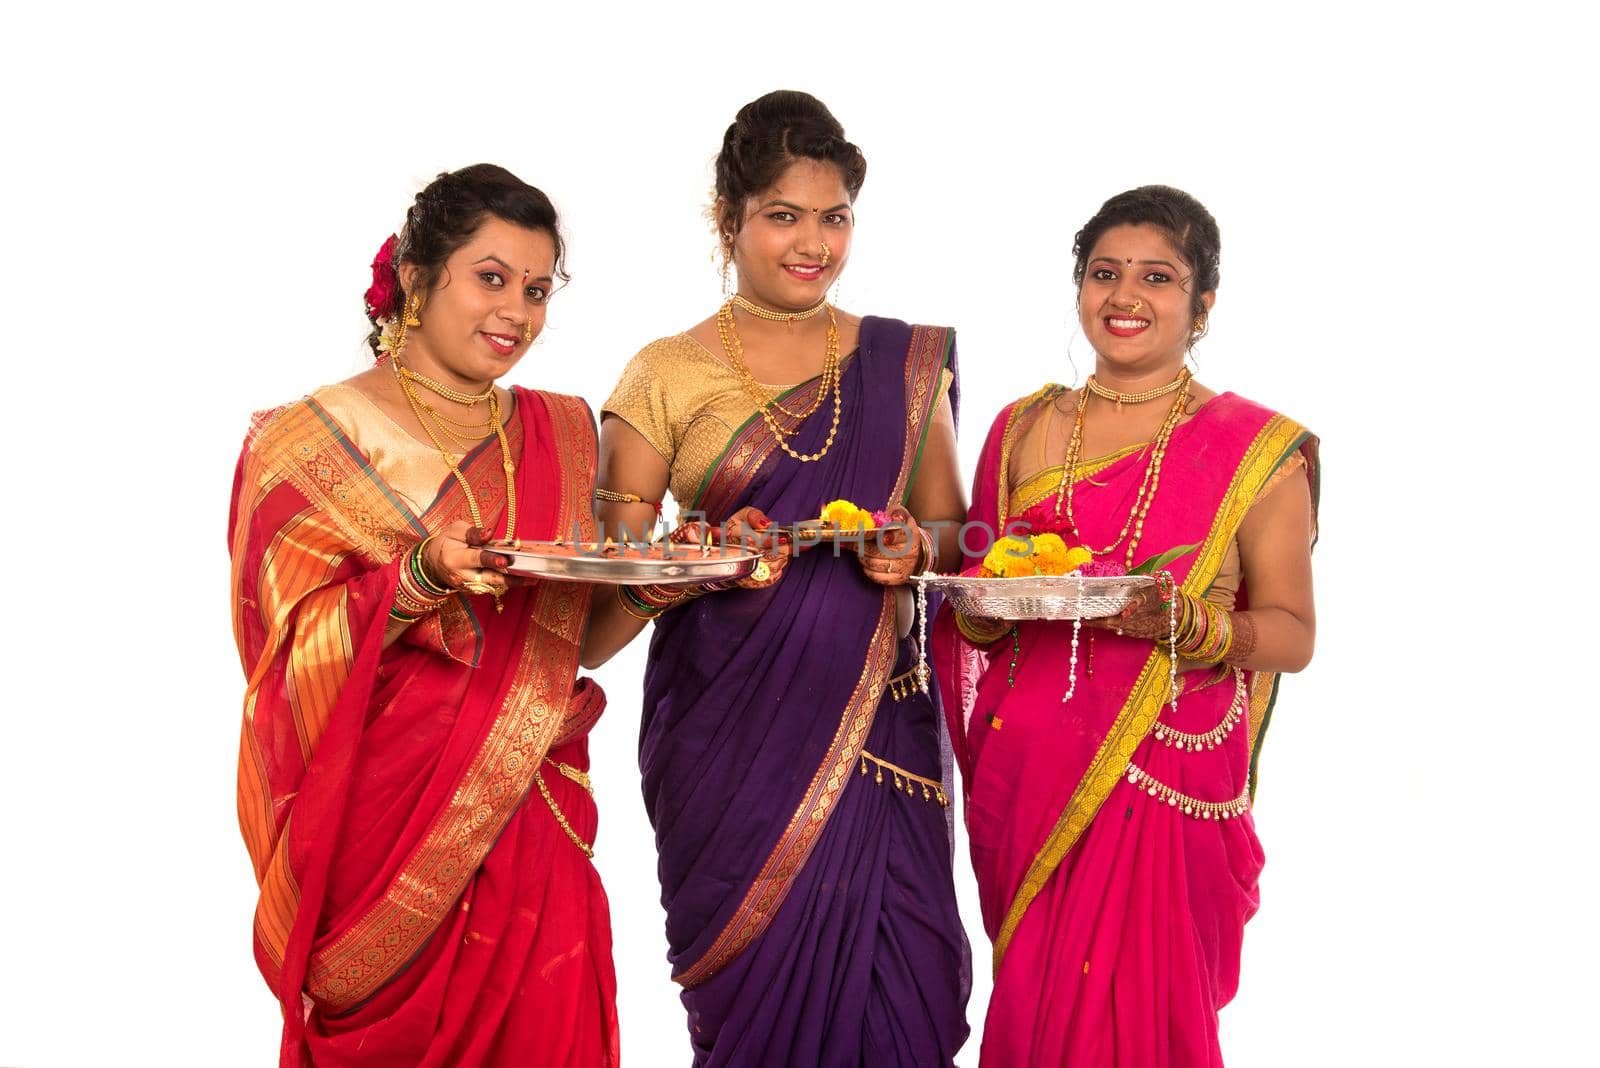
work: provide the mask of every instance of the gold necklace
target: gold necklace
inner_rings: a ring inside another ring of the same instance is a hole
[[[792,420],[799,421],[806,419],[817,411],[839,371],[837,327],[830,308],[830,327],[825,350],[821,387],[809,407],[802,411],[791,411],[775,398],[768,396],[749,370],[744,358],[743,342],[738,336],[730,304],[725,304],[718,314],[719,336],[725,351],[746,389],[759,408],[770,406]]]
[[[1108,554],[1115,550],[1132,531],[1133,537],[1128,543],[1125,555],[1125,567],[1133,567],[1133,555],[1142,536],[1143,525],[1158,488],[1161,468],[1170,438],[1187,405],[1190,374],[1185,367],[1177,380],[1178,394],[1160,429],[1150,445],[1149,458],[1141,485],[1127,519],[1116,539],[1108,545],[1099,549],[1086,545],[1096,557]],[[1061,518],[1064,502],[1067,521],[1075,536],[1082,541],[1073,508],[1073,496],[1081,454],[1083,429],[1088,396],[1091,391],[1087,386],[1079,398],[1067,455],[1062,470],[1061,482],[1058,486],[1055,513],[1057,518]]]
[[[1089,391],[1106,400],[1116,401],[1119,412],[1123,404],[1136,404],[1159,398],[1182,388],[1186,380],[1187,368],[1171,382],[1163,386],[1135,393],[1125,393],[1109,389],[1100,384],[1092,373],[1085,381]]]
[[[762,389],[743,359],[743,347],[735,326],[731,298],[719,311],[717,318],[720,338],[729,362],[782,449],[799,462],[810,462],[821,459],[831,448],[839,426],[842,407],[839,341],[836,317],[832,308],[825,304],[829,320],[821,383],[811,405],[803,412],[791,412]],[[776,411],[798,423],[816,412],[830,389],[833,395],[833,419],[826,441],[818,453],[800,454],[788,444],[788,439],[800,431],[798,426],[792,431],[782,427],[773,413]]]
[[[480,507],[470,485],[453,454],[445,448],[435,427],[449,435],[448,429],[443,426],[440,415],[422,399],[411,382],[414,373],[400,365],[397,359],[392,359],[396,378],[414,414],[461,488],[475,527],[486,529]],[[515,485],[515,468],[508,439],[501,420],[499,398],[492,384],[483,399],[488,399],[490,429],[499,441],[506,481],[506,538],[514,541],[517,507]]]
[[[473,406],[492,397],[496,391],[492,382],[484,392],[477,394],[469,394],[454,389],[401,365],[396,361],[395,365],[398,373],[404,379],[423,386],[441,397],[462,405]]]
[[[739,293],[734,293],[729,299],[733,303],[749,313],[763,319],[771,321],[792,323],[809,319],[820,313],[827,304],[826,298],[811,308],[798,312],[776,312],[753,303]]]

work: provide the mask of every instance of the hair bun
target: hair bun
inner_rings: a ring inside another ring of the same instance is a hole
[[[831,164],[837,168],[850,200],[854,201],[866,179],[866,159],[858,147],[845,139],[844,128],[820,99],[798,90],[777,90],[743,105],[726,131],[715,165],[717,198],[728,208],[741,207],[748,199],[771,187],[794,161],[805,159]],[[732,218],[725,217],[719,222],[722,230],[736,232],[743,213],[735,211]]]

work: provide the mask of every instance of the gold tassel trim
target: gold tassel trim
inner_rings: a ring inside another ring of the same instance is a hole
[[[896,791],[902,790],[914,797],[920,785],[923,799],[935,802],[941,807],[949,807],[949,800],[940,782],[918,775],[863,750],[860,762],[860,774],[867,775],[869,771],[869,763],[876,766],[875,783],[882,785],[886,769],[890,774],[893,786]]]

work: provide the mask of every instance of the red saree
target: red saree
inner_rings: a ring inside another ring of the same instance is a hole
[[[932,650],[965,788],[965,809],[985,926],[994,944],[995,985],[985,1028],[982,1065],[1221,1065],[1216,1013],[1236,993],[1243,926],[1258,905],[1257,880],[1264,859],[1248,812],[1259,745],[1275,690],[1275,676],[1210,669],[1184,672],[1177,714],[1167,704],[1169,659],[1149,641],[1097,631],[1091,675],[1080,649],[1075,695],[1065,703],[1072,628],[1069,623],[1029,622],[986,649],[967,642],[946,610],[936,625]],[[1276,470],[1299,450],[1316,487],[1316,439],[1297,424],[1230,393],[1210,400],[1173,433],[1139,552],[1144,557],[1184,543],[1201,547],[1170,567],[1186,591],[1202,596],[1216,578],[1241,522]],[[1059,467],[1008,491],[1009,454],[1031,420],[1062,391],[1051,387],[1002,411],[981,454],[970,519],[997,529],[1018,520],[1035,532],[1064,528],[1054,515]],[[1115,539],[1145,469],[1142,449],[1089,465],[1074,486],[1075,511],[1090,545]],[[1237,706],[1239,727],[1212,747],[1189,752],[1151,736],[1157,725],[1195,735],[1218,729]]]
[[[257,416],[238,465],[230,521],[235,632],[247,678],[238,788],[239,817],[261,889],[254,922],[255,959],[284,1010],[283,1065],[613,1065],[619,1043],[607,903],[594,868],[553,814],[559,808],[577,837],[592,843],[597,811],[587,791],[585,735],[604,706],[604,695],[587,680],[574,681],[590,596],[587,586],[544,582],[511,590],[497,614],[490,599],[458,596],[385,649],[382,642],[401,557],[425,534],[469,514],[453,477],[423,514],[413,514],[316,399]],[[509,434],[517,462],[518,535],[538,539],[590,530],[596,448],[592,417],[581,399],[518,389]],[[484,515],[504,530],[505,478],[492,439],[462,462]]]

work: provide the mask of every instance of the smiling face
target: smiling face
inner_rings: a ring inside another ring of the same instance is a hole
[[[742,226],[733,237],[733,261],[738,273],[738,292],[755,303],[774,310],[801,310],[819,303],[848,260],[854,221],[850,200],[839,169],[830,163],[804,159],[791,164],[772,187],[749,199],[742,209]]]
[[[1174,245],[1159,228],[1148,225],[1125,225],[1108,228],[1090,251],[1079,295],[1079,312],[1082,329],[1101,360],[1120,373],[1129,376],[1168,370],[1175,374],[1188,349],[1196,316],[1190,282],[1192,271]],[[1215,299],[1214,291],[1200,294],[1201,306],[1208,311]]]
[[[490,216],[445,263],[431,292],[425,294],[419,316],[423,325],[411,329],[402,359],[411,369],[462,389],[479,390],[514,367],[543,328],[555,269],[555,244],[550,234]],[[408,262],[401,269],[402,283],[409,294],[420,280],[421,270]]]

